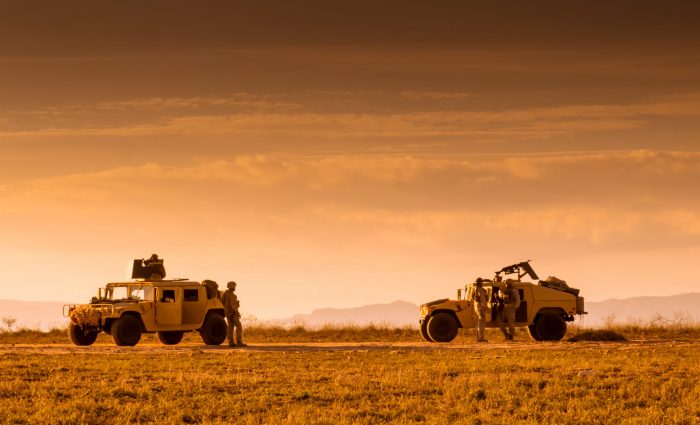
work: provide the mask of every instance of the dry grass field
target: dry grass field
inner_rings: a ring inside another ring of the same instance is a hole
[[[330,332],[331,328],[315,332],[296,329],[296,334],[271,340],[270,330],[250,329],[248,335],[249,348],[206,347],[193,335],[177,346],[166,347],[147,337],[136,347],[118,348],[102,336],[93,347],[76,347],[69,345],[63,333],[16,332],[0,334],[0,424],[217,423],[261,424],[266,423],[350,423],[354,424],[385,423],[469,424],[488,423],[628,423],[651,424],[671,423],[700,424],[700,345],[697,329],[665,339],[662,334],[646,338],[628,334],[629,342],[582,342],[536,343],[521,332],[517,342],[506,344],[494,333],[490,333],[491,344],[475,344],[467,334],[451,344],[420,343],[416,331],[375,328],[370,332],[382,334],[383,343],[367,337],[363,328],[342,329],[324,342],[315,342],[321,332]]]

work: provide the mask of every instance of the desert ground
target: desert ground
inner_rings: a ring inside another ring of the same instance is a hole
[[[135,347],[117,347],[104,335],[92,347],[75,347],[58,337],[0,339],[0,423],[94,424],[121,423],[285,423],[362,424],[385,423],[469,424],[504,423],[645,423],[700,423],[700,339],[632,339],[626,342],[533,342],[522,334],[517,342],[505,343],[493,333],[489,344],[475,344],[465,335],[454,343],[444,344],[400,340],[396,341],[276,342],[249,341],[249,348],[207,347],[192,334],[177,346],[163,346],[149,336]]]

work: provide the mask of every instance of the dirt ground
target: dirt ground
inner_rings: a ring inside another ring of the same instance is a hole
[[[203,353],[210,354],[229,354],[239,352],[350,352],[402,351],[413,352],[448,351],[483,352],[504,353],[524,350],[528,351],[551,350],[557,351],[598,350],[611,350],[616,351],[649,348],[664,348],[700,347],[700,340],[634,340],[625,342],[498,342],[479,344],[474,343],[462,344],[444,344],[397,342],[391,343],[370,342],[356,343],[256,343],[243,348],[230,348],[225,344],[218,346],[210,346],[194,343],[183,343],[173,346],[167,346],[157,343],[145,342],[133,347],[118,347],[113,344],[97,343],[88,347],[80,347],[70,344],[0,344],[0,354],[45,354],[49,355],[62,354],[179,354]]]

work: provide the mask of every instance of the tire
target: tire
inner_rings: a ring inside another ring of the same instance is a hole
[[[541,341],[538,335],[537,336],[536,328],[534,324],[532,324],[527,326],[529,335],[536,341]]]
[[[128,314],[121,317],[112,323],[111,332],[114,341],[117,346],[134,346],[139,342],[141,335],[141,323],[139,319],[134,316]]]
[[[538,338],[537,341],[558,341],[562,339],[566,333],[567,327],[566,323],[560,314],[552,312],[546,312],[541,315],[534,325],[536,334]]]
[[[166,345],[176,345],[182,341],[184,335],[184,331],[162,331],[157,333],[157,336],[160,342]]]
[[[83,328],[75,324],[71,323],[68,329],[68,335],[70,339],[75,345],[80,346],[89,346],[93,344],[96,340],[99,332],[95,331],[90,331],[84,332]]]
[[[448,313],[443,312],[435,314],[428,320],[427,329],[427,333],[431,340],[435,342],[446,343],[452,341],[457,335],[459,326],[455,318]]]
[[[223,316],[217,313],[208,315],[202,327],[199,331],[203,342],[207,345],[220,345],[226,340],[227,324]]]
[[[428,319],[424,319],[421,323],[420,330],[421,335],[425,341],[431,342],[435,342],[430,337],[428,333],[427,324],[428,326]]]

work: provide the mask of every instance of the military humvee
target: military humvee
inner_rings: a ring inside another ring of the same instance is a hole
[[[225,340],[227,326],[224,316],[224,309],[215,283],[211,281],[195,282],[184,279],[164,280],[153,280],[145,278],[127,282],[113,282],[98,290],[98,294],[89,304],[64,306],[64,315],[70,318],[68,333],[71,341],[76,345],[87,346],[93,344],[101,331],[111,335],[117,346],[133,346],[138,343],[143,333],[157,333],[158,338],[163,344],[170,345],[178,344],[182,339],[185,332],[198,330],[204,343],[208,345],[219,345]],[[132,276],[137,275],[136,264]]]
[[[496,296],[501,287],[505,286],[506,281],[511,281],[519,292],[521,303],[516,312],[516,327],[527,327],[531,337],[537,341],[548,341],[561,340],[565,335],[567,328],[566,322],[574,321],[574,315],[588,314],[584,311],[584,298],[579,296],[579,290],[569,287],[565,281],[552,277],[541,281],[527,261],[504,267],[496,273],[493,279],[482,279],[482,283],[489,299],[487,310],[486,328],[497,328],[498,305]],[[450,342],[457,336],[459,328],[470,329],[476,327],[476,318],[468,295],[474,287],[473,282],[458,291],[457,300],[441,299],[420,305],[420,324],[421,334],[425,340],[432,342]],[[521,281],[526,275],[539,283]],[[503,279],[509,275],[517,275],[516,279]]]

